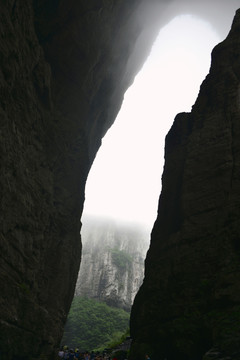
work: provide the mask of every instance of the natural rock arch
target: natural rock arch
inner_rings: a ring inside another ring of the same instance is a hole
[[[120,107],[124,92],[133,79],[134,75],[143,62],[161,25],[179,11],[168,13],[165,1],[88,1],[65,1],[27,0],[22,3],[15,1],[3,2],[1,9],[0,31],[2,40],[0,44],[1,60],[1,153],[2,157],[1,166],[2,211],[1,216],[1,320],[0,343],[2,359],[36,359],[42,356],[50,356],[60,341],[64,324],[73,294],[80,261],[81,247],[79,236],[81,215],[84,199],[84,188],[88,172],[104,134],[113,121]],[[188,2],[182,2],[182,6],[193,6]],[[162,24],[159,20],[158,14],[162,14]]]

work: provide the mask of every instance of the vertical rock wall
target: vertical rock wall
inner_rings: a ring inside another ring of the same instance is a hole
[[[74,290],[74,284],[79,266],[79,257],[81,246],[79,237],[80,225],[80,217],[83,200],[83,187],[89,165],[88,158],[83,159],[81,153],[87,150],[84,140],[79,150],[67,138],[63,125],[65,121],[64,117],[56,111],[52,97],[51,78],[51,69],[45,60],[43,51],[35,34],[33,12],[31,2],[4,1],[1,5],[0,35],[1,87],[1,134],[1,239],[0,243],[1,269],[0,343],[1,359],[29,358],[44,353],[48,354],[61,337],[62,329]]]
[[[75,290],[75,296],[85,296],[105,302],[111,306],[119,307],[124,309],[130,311],[135,296],[139,288],[142,283],[144,271],[144,261],[149,244],[148,240],[149,236],[148,231],[140,224],[133,224],[106,218],[98,218],[85,216],[81,233],[83,248],[81,266]]]
[[[80,220],[83,204],[86,177],[104,133],[113,121],[122,101],[123,93],[133,76],[129,72],[125,78],[126,65],[131,49],[139,31],[138,26],[133,26],[131,18],[137,2],[132,0],[131,5],[121,1],[53,1],[10,1],[1,2],[0,23],[0,54],[1,70],[0,74],[1,96],[0,102],[1,125],[0,140],[1,152],[1,210],[0,273],[1,287],[0,320],[0,343],[1,359],[23,359],[50,358],[60,342],[64,325],[74,292],[81,257]],[[129,33],[129,40],[122,36],[122,32]]]
[[[150,248],[146,260],[145,279],[133,306],[131,318],[131,331],[134,341],[132,349],[132,358],[143,358],[145,352],[150,352],[153,359],[184,360],[195,360],[202,359],[204,354],[208,352],[203,359],[240,359],[240,353],[240,223],[240,141],[240,12],[238,10],[229,36],[213,50],[211,70],[201,87],[199,95],[191,113],[178,114],[166,138],[165,157],[165,166],[162,181],[163,185],[159,203],[158,217],[153,228]]]

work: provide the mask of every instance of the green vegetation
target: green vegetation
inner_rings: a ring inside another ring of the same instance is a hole
[[[132,260],[132,258],[127,252],[119,250],[115,248],[113,249],[111,249],[111,253],[113,262],[117,268],[121,271],[121,270],[125,270],[128,264],[131,264]]]
[[[117,347],[117,346],[121,344],[125,341],[126,337],[130,335],[130,330],[129,328],[123,333],[115,334],[115,335],[111,340],[107,347],[112,349]]]
[[[104,303],[91,299],[79,297],[75,297],[72,304],[65,328],[62,344],[66,344],[71,347],[79,347],[79,349],[83,351],[100,350],[121,341],[121,337],[128,327],[129,325],[129,313],[121,309],[110,307]]]

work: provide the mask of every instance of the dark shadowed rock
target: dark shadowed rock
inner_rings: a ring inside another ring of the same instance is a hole
[[[36,1],[32,10],[32,1],[26,1],[22,4],[8,0],[1,8],[1,42],[0,46],[1,56],[1,175],[1,299],[0,316],[1,320],[0,343],[3,358],[10,359],[18,353],[25,359],[43,354],[48,356],[60,341],[64,324],[71,302],[78,273],[81,253],[80,230],[80,220],[84,198],[84,188],[87,174],[104,133],[120,107],[124,89],[131,80],[129,76],[121,82],[131,46],[129,42],[119,43],[118,55],[111,50],[122,27],[128,27],[135,2],[127,7],[119,1],[108,4],[105,9],[98,2],[72,1],[67,3]],[[118,19],[121,13],[125,19],[120,26]],[[138,32],[133,28],[133,43]],[[122,52],[127,55],[122,62]],[[119,87],[115,91],[117,78]]]
[[[141,30],[136,12],[139,1],[126,2],[118,1],[33,1],[27,0],[21,3],[16,1],[3,1],[1,5],[0,36],[1,132],[1,240],[0,244],[1,264],[0,348],[3,359],[14,359],[20,354],[23,359],[37,358],[44,356],[49,358],[60,342],[64,325],[74,292],[81,257],[80,222],[84,199],[84,188],[88,172],[104,134],[113,121],[121,105],[124,92],[135,75],[127,64]],[[151,39],[144,48],[151,47]],[[139,59],[137,67],[143,60],[144,55]],[[155,35],[151,32],[149,39]]]

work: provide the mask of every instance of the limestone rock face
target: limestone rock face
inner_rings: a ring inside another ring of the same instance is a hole
[[[80,270],[76,286],[75,296],[85,296],[103,301],[112,306],[119,307],[124,309],[130,311],[135,296],[142,282],[144,273],[144,261],[149,244],[148,239],[148,232],[138,224],[128,224],[110,219],[97,219],[93,217],[86,217],[86,223],[83,220],[82,238],[83,250]]]
[[[240,142],[240,12],[238,10],[229,36],[213,50],[211,70],[201,87],[199,96],[190,113],[178,114],[166,138],[165,157],[165,165],[162,182],[162,191],[159,202],[158,217],[153,228],[150,248],[147,256],[144,282],[134,302],[131,318],[131,331],[134,342],[132,349],[132,358],[142,358],[145,352],[150,352],[153,358],[173,360],[222,359],[240,359],[240,248],[239,244],[240,234]]]

